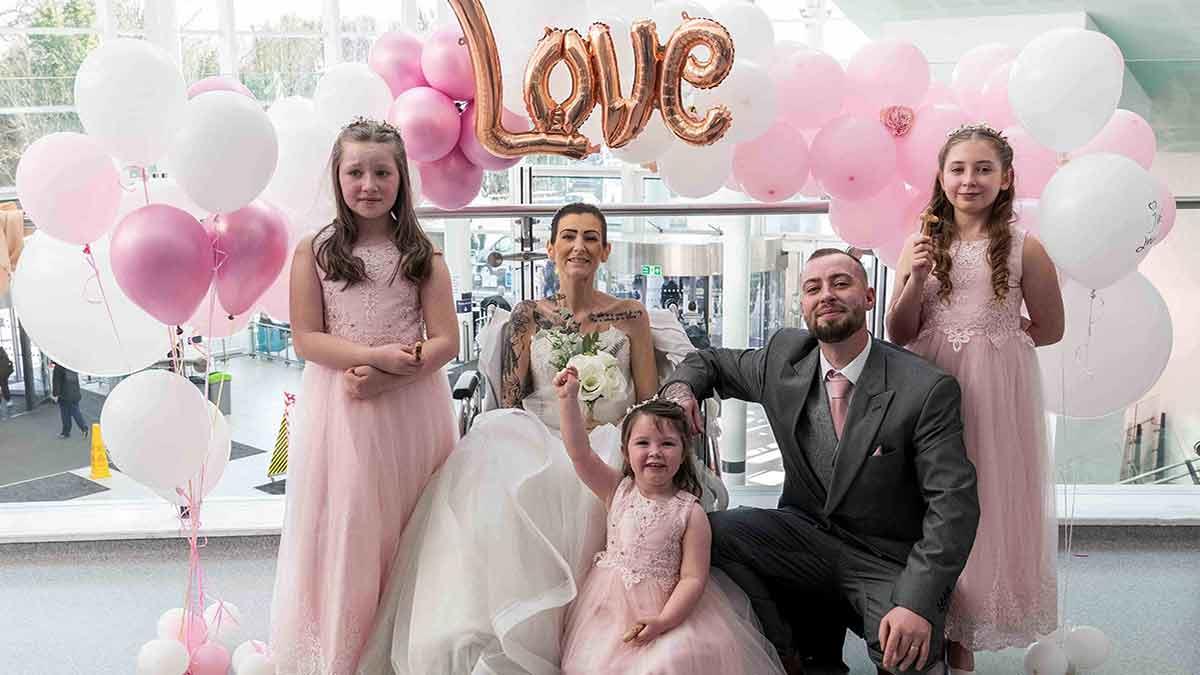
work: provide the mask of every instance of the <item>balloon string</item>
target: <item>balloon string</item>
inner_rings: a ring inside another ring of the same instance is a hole
[[[92,304],[97,304],[88,299],[87,286],[94,280],[100,295],[100,302],[104,307],[116,343],[125,365],[126,370],[132,371],[128,359],[128,354],[123,345],[112,310],[103,284],[98,266],[90,245],[84,245],[83,252],[86,260],[92,271],[92,275],[84,284],[83,294],[85,302]]]
[[[148,191],[148,178],[146,170],[144,166],[140,168],[142,183],[146,204],[149,205],[150,203],[150,199]]]

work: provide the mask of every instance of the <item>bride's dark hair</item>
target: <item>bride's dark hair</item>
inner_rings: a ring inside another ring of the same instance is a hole
[[[557,237],[559,221],[565,216],[575,214],[584,214],[593,216],[601,223],[601,240],[602,244],[607,244],[607,221],[602,211],[594,205],[582,202],[574,202],[561,207],[554,215],[552,219],[551,226],[550,242],[554,243]]]
[[[663,399],[652,399],[632,409],[622,422],[621,443],[623,462],[622,472],[624,476],[634,477],[628,454],[628,445],[634,424],[642,415],[654,418],[655,423],[661,430],[664,425],[677,432],[683,442],[682,463],[673,478],[674,485],[679,489],[690,493],[699,498],[702,494],[701,484],[691,460],[692,448],[691,440],[693,435],[689,432],[687,420],[683,408],[674,402]]]

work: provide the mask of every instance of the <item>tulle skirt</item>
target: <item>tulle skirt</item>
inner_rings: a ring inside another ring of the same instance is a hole
[[[271,646],[280,675],[343,675],[355,672],[355,664],[375,618],[383,585],[389,576],[400,536],[427,482],[452,450],[456,434],[447,377],[440,371],[364,402],[347,396],[340,372],[311,362],[305,368],[289,458],[286,511],[271,612]]]
[[[1039,367],[1032,341],[1022,333],[995,343],[983,336],[974,336],[957,351],[941,332],[931,331],[907,347],[958,378],[963,394],[962,410],[966,451],[977,471],[981,515],[975,543],[953,595],[947,619],[947,637],[975,651],[1023,647],[1057,627],[1057,525],[1054,498],[1053,461],[1048,444]]]
[[[763,637],[747,596],[726,576],[715,568],[696,607],[684,622],[644,645],[623,642],[623,636],[639,618],[658,615],[670,596],[670,591],[649,577],[627,588],[617,568],[595,567],[590,571],[579,597],[570,609],[564,641],[562,668],[564,675],[769,675],[783,672],[776,649]]]
[[[578,479],[560,438],[527,411],[507,409],[482,414],[425,491],[403,536],[378,620],[359,664],[362,675],[401,673],[412,675],[558,673],[567,610],[595,555],[604,545],[605,517],[603,505]],[[591,432],[592,448],[612,465],[620,461],[619,431],[607,424]]]

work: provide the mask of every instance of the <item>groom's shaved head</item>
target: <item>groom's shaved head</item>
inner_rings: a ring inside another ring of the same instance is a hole
[[[861,274],[861,279],[865,285],[869,285],[869,281],[866,269],[860,259],[843,250],[834,248],[822,248],[813,252],[809,257],[809,261],[829,256],[843,256],[854,262],[856,270]]]

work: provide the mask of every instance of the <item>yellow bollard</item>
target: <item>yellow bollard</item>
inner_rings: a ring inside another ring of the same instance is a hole
[[[93,423],[91,431],[91,473],[90,478],[94,480],[96,479],[111,478],[108,459],[103,441],[101,435],[101,429],[99,423]]]

